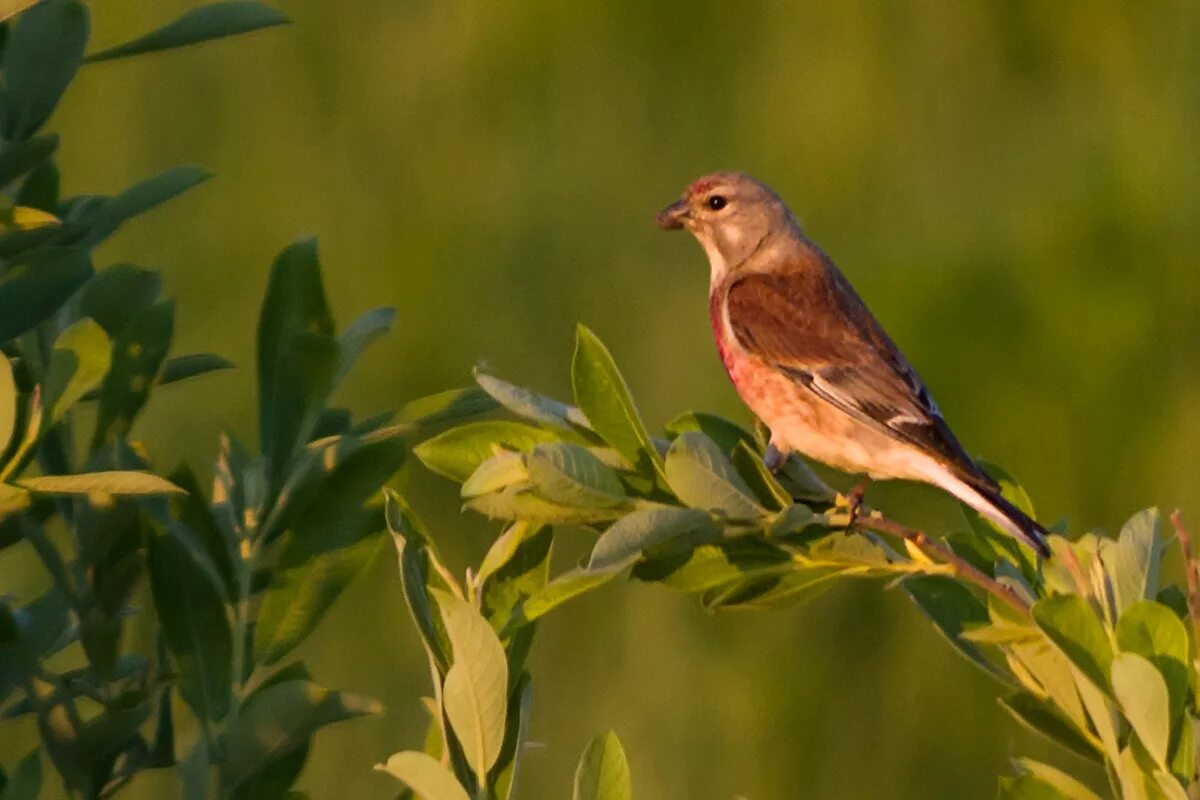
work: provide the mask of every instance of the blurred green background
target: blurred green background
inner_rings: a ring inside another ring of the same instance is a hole
[[[400,329],[373,348],[342,399],[360,413],[469,381],[470,366],[484,362],[505,378],[566,398],[573,324],[586,321],[609,343],[652,426],[689,407],[748,419],[716,360],[707,323],[705,260],[693,242],[656,231],[650,218],[700,172],[742,168],[770,182],[839,263],[927,380],[968,449],[1005,465],[1025,482],[1046,522],[1067,517],[1072,530],[1114,529],[1138,506],[1182,506],[1200,524],[1200,316],[1200,161],[1200,4],[1099,2],[825,3],[736,2],[287,2],[294,26],[171,54],[86,67],[54,118],[66,193],[112,192],[176,162],[195,162],[216,170],[216,180],[125,229],[101,249],[98,267],[123,260],[160,268],[179,303],[178,352],[217,350],[244,368],[159,393],[138,432],[164,470],[182,457],[206,470],[222,427],[252,438],[254,328],[269,261],[284,243],[318,233],[333,303],[343,324],[369,305],[396,304]],[[546,619],[535,646],[532,750],[522,772],[523,798],[568,797],[576,757],[591,735],[612,727],[627,746],[638,798],[968,798],[992,796],[1009,757],[1028,753],[1079,766],[1021,731],[995,704],[995,687],[954,655],[900,595],[868,583],[843,586],[803,608],[762,615],[706,616],[689,599],[635,584],[607,588]],[[391,798],[398,787],[370,767],[393,751],[421,743],[427,675],[389,555],[351,589],[302,651],[320,682],[381,698],[388,713],[321,732],[300,785],[317,798]],[[413,469],[409,490],[461,569],[485,547],[496,528],[459,514],[454,486]],[[93,6],[93,50],[131,38],[194,5],[190,0],[106,0]],[[953,505],[929,489],[883,486],[868,498],[905,521],[943,526],[956,519]],[[30,590],[43,580],[28,560],[5,556],[0,585]],[[31,724],[6,725],[0,760],[10,764],[35,741]],[[174,788],[148,777],[123,796],[160,797]]]

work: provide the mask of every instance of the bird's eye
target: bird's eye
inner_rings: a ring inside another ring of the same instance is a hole
[[[707,198],[707,205],[711,210],[718,211],[726,207],[727,201],[725,197],[721,195],[712,195]]]

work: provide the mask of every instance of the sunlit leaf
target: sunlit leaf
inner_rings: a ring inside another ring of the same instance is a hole
[[[572,384],[576,403],[594,430],[610,445],[615,448],[641,473],[648,474],[655,470],[661,470],[661,460],[634,404],[628,388],[608,350],[596,335],[584,325],[578,325],[575,350],[571,368]]]
[[[1031,775],[1055,788],[1067,800],[1100,800],[1099,796],[1083,784],[1068,774],[1052,766],[1027,758],[1017,758],[1015,762],[1022,772]]]
[[[47,424],[52,425],[61,419],[68,409],[81,399],[87,392],[100,383],[110,367],[111,357],[110,341],[103,328],[91,319],[85,318],[77,321],[61,333],[54,344],[45,378],[45,393],[47,405]]]
[[[181,489],[170,482],[152,473],[135,471],[97,471],[73,475],[50,475],[25,478],[18,481],[18,485],[36,494],[86,495],[91,494],[136,495],[156,495],[181,493]]]
[[[1036,624],[1063,653],[1095,686],[1103,691],[1109,688],[1109,672],[1113,656],[1110,641],[1100,621],[1085,599],[1077,595],[1063,595],[1043,599],[1034,605],[1031,612]]]
[[[25,12],[8,35],[2,61],[6,84],[4,124],[5,140],[25,140],[40,128],[50,116],[81,63],[89,31],[89,14],[86,6],[76,0],[44,0]]]
[[[701,510],[670,507],[658,507],[634,511],[618,520],[601,535],[593,549],[587,565],[588,571],[619,570],[634,563],[644,551],[655,547],[679,536],[690,535],[706,538],[715,538],[719,533],[709,514]]]
[[[499,449],[526,452],[538,444],[556,441],[558,437],[551,432],[522,423],[502,420],[490,420],[468,423],[448,430],[421,443],[414,448],[414,452],[429,469],[453,480],[463,483],[485,461],[496,455]]]
[[[589,427],[587,419],[578,408],[507,382],[476,369],[475,378],[480,387],[499,404],[516,415],[544,424],[551,425],[566,430]]]
[[[999,784],[998,800],[1070,800],[1069,796],[1065,795],[1052,784],[1034,775],[1026,774],[1014,777],[1000,777]]]
[[[756,500],[750,490],[732,465],[711,439],[701,433],[693,431],[681,434],[672,444],[667,454],[665,466],[666,480],[679,499],[689,506],[724,515],[734,519],[758,519],[768,513]]]
[[[226,2],[217,2],[191,9],[175,20],[159,29],[126,43],[87,56],[86,62],[97,62],[176,48],[253,31],[290,22],[289,18],[279,11],[263,3],[246,0],[233,0]]]
[[[430,568],[434,557],[428,535],[420,521],[401,496],[391,490],[385,489],[385,519],[398,554],[400,572],[406,603],[430,659],[443,676],[451,662],[447,644],[439,632],[435,616],[437,612],[434,599],[429,592]]]
[[[573,800],[631,800],[632,794],[630,772],[624,751],[615,733],[611,731],[592,740],[584,751],[575,774]]]
[[[1140,600],[1154,600],[1158,591],[1158,577],[1162,554],[1162,544],[1159,534],[1159,511],[1152,507],[1142,511],[1132,517],[1122,529],[1115,546],[1110,550],[1115,557],[1108,560],[1105,565],[1111,577],[1117,615]]]
[[[443,706],[447,717],[480,784],[486,786],[487,774],[499,756],[504,739],[508,684],[508,668],[502,644],[485,619],[468,603],[450,593],[434,589],[433,593],[440,609],[446,632],[451,644],[453,659],[443,685]]]
[[[609,581],[618,574],[617,570],[590,571],[582,569],[574,569],[557,576],[523,603],[518,610],[520,616],[515,616],[512,625],[519,626],[535,620],[567,601],[600,586]]]
[[[1088,759],[1095,760],[1099,758],[1096,748],[1050,706],[1033,695],[1021,692],[1000,700],[1001,706],[1026,728]]]
[[[1168,690],[1164,679],[1151,662],[1142,656],[1132,653],[1119,653],[1112,662],[1112,687],[1122,711],[1140,740],[1154,760],[1165,768],[1167,761],[1171,724]]]
[[[520,520],[550,524],[584,524],[615,519],[623,515],[625,508],[618,506],[570,506],[546,500],[521,486],[516,485],[486,494],[473,496],[465,503],[467,508],[492,518],[511,521]]]
[[[376,765],[375,769],[388,773],[404,783],[425,800],[470,800],[466,791],[458,782],[451,771],[436,759],[426,753],[413,751],[404,751],[391,756],[385,764]]]
[[[1187,630],[1181,620],[1166,606],[1153,601],[1140,601],[1128,607],[1116,623],[1115,637],[1118,650],[1139,655],[1149,660],[1163,676],[1167,684],[1171,701],[1172,719],[1180,714],[1187,700],[1189,681],[1189,642]]]
[[[18,400],[18,393],[12,372],[11,364],[6,356],[0,353],[0,460],[2,458],[12,440],[17,424]]]
[[[753,452],[757,445],[754,435],[738,424],[717,415],[704,412],[685,412],[666,424],[665,429],[673,438],[690,431],[700,431],[713,440],[723,452],[730,453],[742,442]]]
[[[461,486],[460,493],[464,500],[498,491],[507,487],[516,485],[527,486],[530,479],[530,474],[522,454],[505,451],[483,462]]]
[[[585,447],[570,442],[553,442],[536,445],[526,458],[526,466],[534,491],[547,500],[569,506],[594,506],[607,507],[628,502],[615,471],[600,461]]]

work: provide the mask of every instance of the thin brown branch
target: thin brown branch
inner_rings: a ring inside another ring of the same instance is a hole
[[[854,522],[856,526],[882,533],[901,537],[911,542],[932,558],[950,565],[958,576],[984,589],[1025,616],[1029,616],[1030,606],[1010,588],[980,570],[954,553],[949,549],[920,531],[907,527],[884,517],[866,514],[858,517]]]
[[[1192,546],[1190,533],[1183,521],[1181,511],[1177,509],[1170,516],[1170,521],[1178,538],[1185,565],[1185,572],[1188,590],[1187,595],[1188,606],[1193,628],[1193,639],[1196,643],[1197,651],[1197,661],[1200,662],[1200,572]]]

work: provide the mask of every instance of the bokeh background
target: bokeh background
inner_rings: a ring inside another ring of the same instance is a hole
[[[160,392],[137,432],[164,469],[183,457],[206,471],[222,427],[253,440],[253,341],[257,308],[273,253],[296,237],[319,234],[332,302],[343,324],[371,305],[397,305],[399,329],[374,347],[341,399],[363,413],[468,381],[473,364],[565,398],[574,323],[584,321],[608,341],[652,426],[690,407],[748,419],[721,370],[708,334],[705,261],[693,242],[655,230],[651,216],[700,172],[742,168],[770,182],[837,261],[921,371],[969,450],[1005,465],[1026,483],[1044,520],[1111,531],[1142,505],[1182,506],[1200,523],[1200,278],[1200,4],[1004,0],[932,3],[631,2],[282,0],[295,25],[185,51],[86,67],[55,115],[66,193],[112,192],[174,163],[195,162],[216,170],[217,179],[124,229],[99,251],[98,265],[127,261],[160,268],[179,303],[178,351],[217,350],[244,368]],[[970,798],[991,796],[1010,756],[1029,753],[1077,767],[1018,728],[995,704],[995,687],[952,654],[900,594],[856,582],[798,609],[758,615],[706,616],[687,598],[635,584],[613,586],[549,616],[537,635],[531,751],[522,774],[523,798],[567,798],[577,755],[592,734],[615,728],[627,747],[639,799],[725,798]],[[421,740],[428,675],[388,556],[352,587],[302,651],[322,683],[379,697],[388,713],[321,732],[300,785],[317,798],[390,798],[397,786],[370,765]],[[481,553],[496,529],[459,513],[453,486],[414,469],[408,489],[460,569]],[[93,49],[126,40],[191,8],[192,0],[106,0],[93,6]],[[915,524],[953,525],[957,509],[931,490],[889,486],[873,490],[870,501]],[[0,759],[9,764],[34,741],[30,725],[6,726]],[[125,796],[166,797],[172,787],[148,778]],[[0,586],[41,580],[8,561]]]

